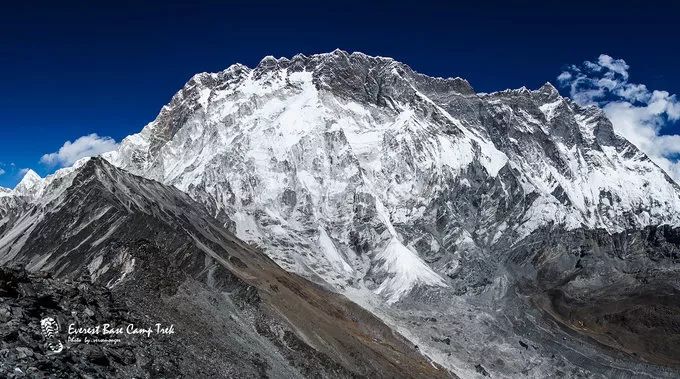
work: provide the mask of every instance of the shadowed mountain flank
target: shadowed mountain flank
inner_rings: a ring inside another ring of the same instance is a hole
[[[123,172],[100,159],[94,157],[76,172],[71,185],[52,202],[27,211],[16,225],[30,224],[30,236],[23,245],[13,244],[4,250],[5,257],[11,256],[11,263],[24,265],[31,272],[46,271],[63,280],[71,280],[86,275],[97,285],[106,285],[116,300],[144,320],[175,325],[177,341],[166,346],[162,341],[156,341],[156,348],[162,351],[161,356],[183,356],[170,368],[188,377],[198,366],[207,376],[367,377],[452,377],[448,372],[425,359],[415,347],[368,312],[339,295],[328,291],[280,268],[268,257],[234,237],[185,194],[173,188]],[[71,317],[84,317],[75,309],[76,315],[68,315],[68,301],[63,300],[58,307],[66,323],[73,322]],[[171,350],[185,348],[184,354]],[[105,315],[94,315],[96,319],[105,319]],[[80,319],[83,325],[89,319]]]

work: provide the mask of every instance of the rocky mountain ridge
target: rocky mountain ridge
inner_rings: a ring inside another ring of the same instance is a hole
[[[203,376],[344,377],[392,376],[397,377],[454,377],[449,372],[422,356],[415,347],[362,308],[295,275],[285,272],[263,254],[238,240],[207,214],[203,208],[177,189],[135,176],[114,167],[100,158],[92,158],[71,172],[70,185],[49,203],[36,202],[19,212],[0,239],[0,264],[4,266],[20,265],[31,272],[46,272],[65,282],[55,284],[69,291],[68,282],[85,276],[99,286],[105,286],[117,300],[117,304],[147,322],[175,325],[177,336],[165,338],[149,350],[131,342],[132,361],[125,365],[85,368],[83,363],[70,369],[90,371],[95,377],[120,376],[141,372],[188,377],[199,373]],[[107,319],[107,313],[93,303],[89,312],[65,300],[50,308],[37,304],[34,318],[56,313],[63,324],[88,326],[87,322],[116,322]],[[116,350],[67,344],[68,356],[79,360],[83,349],[111,359]]]

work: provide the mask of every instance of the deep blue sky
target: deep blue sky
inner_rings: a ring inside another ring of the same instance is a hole
[[[236,61],[253,67],[265,55],[285,56],[330,51],[336,48],[393,57],[424,73],[439,76],[460,76],[468,79],[478,92],[525,86],[535,88],[557,76],[567,64],[596,59],[602,52],[629,62],[632,81],[645,84],[650,88],[680,93],[679,7],[670,2],[632,1],[602,2],[597,7],[586,2],[502,2],[508,4],[474,1],[467,5],[423,0],[411,3],[342,1],[332,5],[321,0],[304,3],[289,1],[259,2],[230,2],[208,1],[196,6],[188,2],[54,2],[41,5],[36,2],[18,2],[0,7],[0,161],[8,172],[0,177],[0,186],[14,186],[19,168],[32,167],[42,175],[54,170],[38,163],[42,154],[56,151],[66,141],[91,133],[120,139],[143,128],[194,72],[222,70]],[[12,172],[9,162],[14,162],[17,168]]]

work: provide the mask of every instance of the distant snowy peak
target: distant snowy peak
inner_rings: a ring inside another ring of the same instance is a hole
[[[21,180],[14,189],[15,194],[22,196],[27,196],[32,197],[36,195],[41,189],[43,184],[43,180],[36,172],[31,169],[28,169]]]
[[[44,178],[40,177],[36,172],[31,169],[27,170],[22,179],[8,195],[24,198],[32,202],[37,202],[46,203],[53,200],[61,194],[64,190],[70,186],[75,171],[86,163],[91,158],[87,157],[78,160],[71,166],[60,169],[49,175]]]

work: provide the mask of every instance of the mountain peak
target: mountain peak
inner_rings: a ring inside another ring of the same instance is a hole
[[[34,195],[38,190],[43,181],[43,178],[39,176],[36,172],[31,169],[28,169],[21,180],[14,189],[14,192],[20,195]]]
[[[552,92],[557,91],[556,87],[549,81],[546,81],[540,89],[541,90],[549,91]]]
[[[42,179],[35,171],[31,169],[27,169],[22,179],[22,182],[27,181],[33,182],[35,181],[39,181]]]
[[[257,67],[270,67],[275,65],[280,61],[271,55],[267,55],[260,61]]]
[[[540,87],[538,91],[549,95],[553,94],[557,94],[559,93],[558,91],[550,82],[546,82],[543,86]]]

